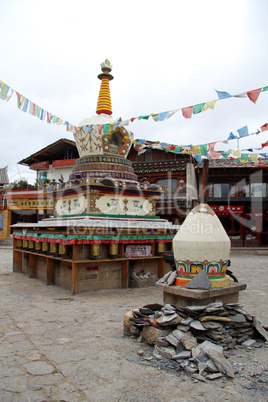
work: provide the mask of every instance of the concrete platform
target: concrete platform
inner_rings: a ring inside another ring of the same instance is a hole
[[[233,282],[229,285],[221,288],[212,288],[208,290],[186,289],[185,287],[173,286],[169,286],[165,284],[159,283],[156,284],[156,287],[163,290],[163,304],[171,304],[177,306],[185,306],[202,305],[206,305],[215,301],[216,300],[220,300],[224,303],[237,303],[239,300],[239,291],[246,289],[247,285],[239,283]]]

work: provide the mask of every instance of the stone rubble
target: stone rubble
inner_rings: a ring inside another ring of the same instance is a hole
[[[153,355],[159,359],[163,358],[168,359],[176,365],[178,371],[183,370],[197,380],[202,381],[213,380],[223,377],[234,378],[235,370],[228,361],[229,354],[228,350],[239,347],[243,347],[249,350],[253,347],[267,346],[268,334],[257,318],[247,312],[237,303],[224,303],[217,301],[204,306],[190,306],[184,307],[167,304],[163,306],[156,304],[147,305],[141,308],[137,308],[125,314],[124,321],[124,335],[133,335],[142,341],[154,346]]]
[[[157,281],[157,275],[152,274],[149,272],[145,273],[144,269],[139,272],[137,272],[133,271],[131,275],[130,284],[130,286],[131,288],[142,287],[154,286]]]

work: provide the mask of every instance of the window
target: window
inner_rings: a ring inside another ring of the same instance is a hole
[[[267,187],[266,183],[251,183],[251,196],[254,197],[266,197],[266,187]]]
[[[230,186],[229,183],[215,183],[213,186],[214,197],[217,198],[228,198],[229,196],[229,190]]]
[[[47,178],[47,171],[40,171],[39,174],[39,179],[41,179],[42,180]]]

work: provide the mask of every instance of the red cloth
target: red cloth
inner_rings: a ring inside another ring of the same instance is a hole
[[[254,103],[256,103],[257,100],[262,89],[263,88],[258,88],[260,89],[257,89],[247,92],[248,98]]]
[[[193,106],[189,106],[191,107],[182,108],[181,111],[182,109],[182,113],[183,117],[187,118],[191,118],[192,116],[193,110]]]

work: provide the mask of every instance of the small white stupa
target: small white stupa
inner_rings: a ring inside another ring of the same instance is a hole
[[[230,284],[230,278],[226,273],[230,251],[230,240],[218,217],[208,205],[202,203],[195,207],[186,218],[173,240],[174,259],[175,259],[177,275],[176,282],[176,286],[184,286],[202,270],[205,270],[211,282],[212,287],[222,287]]]

